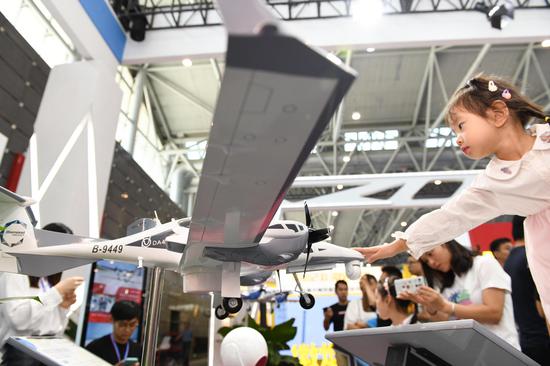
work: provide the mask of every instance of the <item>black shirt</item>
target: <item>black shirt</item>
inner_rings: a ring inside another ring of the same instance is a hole
[[[548,332],[544,319],[538,314],[535,303],[537,291],[528,266],[526,255],[525,246],[519,246],[512,249],[508,258],[504,265],[504,269],[511,277],[512,298],[515,321],[519,329],[519,335],[521,348],[547,345],[549,341]]]
[[[347,307],[347,303],[346,305],[342,305],[338,303],[333,304],[329,307],[333,310],[333,315],[328,324],[333,323],[333,330],[335,331],[339,331],[343,330],[344,326],[344,318]]]
[[[125,358],[126,344],[122,344],[116,343],[118,347],[120,357],[120,361],[118,358],[111,339],[110,334],[108,334],[89,343],[85,348],[89,351],[93,353],[107,362],[113,364],[113,365],[121,361]],[[130,339],[129,344],[128,357],[135,357],[139,359],[141,358],[141,347]]]

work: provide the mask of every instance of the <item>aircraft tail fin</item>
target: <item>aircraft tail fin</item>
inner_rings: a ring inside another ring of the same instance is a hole
[[[34,233],[34,228],[36,221],[30,207],[34,202],[32,199],[20,196],[0,186],[0,251],[7,253],[14,251],[18,251],[36,248],[37,246],[36,239]]]
[[[74,258],[44,256],[36,254],[37,249],[44,246],[70,244],[80,242],[93,241],[94,239],[35,229],[36,220],[30,207],[35,201],[29,198],[20,196],[0,186],[0,271],[25,274],[35,276],[44,276],[93,262],[93,260],[86,260]]]

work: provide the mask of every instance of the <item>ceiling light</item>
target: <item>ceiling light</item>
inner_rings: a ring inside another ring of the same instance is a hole
[[[182,60],[182,65],[186,67],[189,67],[193,65],[191,64],[193,64],[191,59],[187,58],[186,58]]]
[[[474,9],[486,14],[487,17],[493,28],[501,30],[502,28],[506,27],[510,20],[514,19],[514,5],[508,0],[500,2],[493,6],[491,5],[487,5],[484,1],[480,1],[475,4]]]
[[[441,185],[442,181],[438,179],[436,180],[434,180],[434,184],[437,185]]]
[[[331,215],[334,217],[337,217],[339,213],[337,212],[339,211],[332,211]]]
[[[367,53],[371,53],[375,51],[376,49],[373,47],[368,47],[366,50]]]
[[[343,161],[347,163],[348,162],[351,160],[349,156],[344,156],[342,159]]]
[[[402,221],[400,225],[403,227],[407,226],[409,224],[407,222],[403,221],[403,223]]]
[[[124,192],[122,193],[121,194],[121,198],[126,199],[128,199],[129,196],[128,193]]]
[[[355,121],[360,119],[361,118],[361,114],[358,112],[353,112],[351,117],[353,121],[354,120]]]
[[[547,39],[543,41],[542,40],[541,45],[542,47],[546,48],[550,47],[550,39]]]
[[[339,184],[335,187],[339,190],[343,189],[343,185],[341,184]]]

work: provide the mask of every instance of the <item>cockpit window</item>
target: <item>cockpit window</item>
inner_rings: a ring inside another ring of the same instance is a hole
[[[283,225],[279,224],[276,224],[269,226],[268,229],[284,229]]]
[[[178,220],[177,221],[178,226],[182,227],[189,228],[191,221],[190,219],[186,218]]]
[[[294,224],[286,224],[287,228],[288,228],[294,231],[294,232],[298,232],[298,229],[296,225]]]

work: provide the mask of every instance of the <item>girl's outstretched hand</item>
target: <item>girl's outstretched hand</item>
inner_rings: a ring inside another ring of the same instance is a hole
[[[392,257],[399,253],[407,250],[406,242],[402,239],[398,239],[391,243],[387,243],[379,246],[356,248],[351,248],[359,252],[364,256],[368,263],[374,262],[380,259]]]

